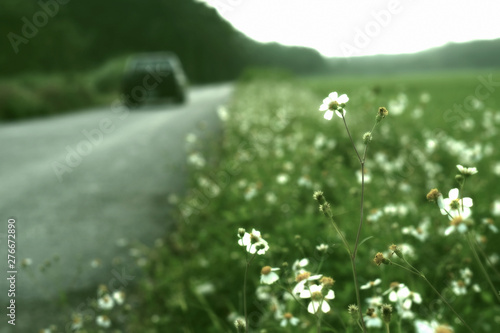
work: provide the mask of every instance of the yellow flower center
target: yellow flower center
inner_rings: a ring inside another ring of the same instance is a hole
[[[252,244],[256,243],[260,241],[260,237],[256,236],[258,235],[250,234],[250,240]]]
[[[332,101],[329,105],[329,109],[334,111],[338,109],[339,103],[336,101]]]
[[[294,316],[290,313],[288,312],[286,313],[282,316],[286,319],[292,319],[293,317]]]
[[[458,216],[454,218],[450,221],[450,225],[455,226],[456,226],[462,223],[463,219],[461,216]]]
[[[453,209],[459,209],[460,207],[460,201],[459,199],[455,199],[451,201],[450,206]]]
[[[319,291],[315,291],[317,292],[313,292],[311,296],[311,299],[315,301],[319,301],[323,299],[323,296],[321,292]]]
[[[264,266],[261,271],[261,274],[264,275],[268,275],[271,271],[271,267],[269,266]]]
[[[322,277],[320,280],[324,287],[328,288],[332,287],[335,282],[336,281],[329,277]]]
[[[302,273],[297,275],[296,278],[296,282],[299,282],[305,280],[309,278],[311,274],[310,272],[304,272]]]

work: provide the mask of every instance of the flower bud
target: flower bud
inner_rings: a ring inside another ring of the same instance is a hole
[[[376,118],[376,120],[377,124],[379,122],[388,115],[389,112],[388,111],[385,107],[379,107],[378,112]]]
[[[366,145],[371,142],[372,138],[372,136],[371,132],[366,132],[363,136],[363,141],[365,145]]]
[[[384,253],[378,252],[375,257],[373,261],[378,265],[376,266],[380,266],[380,264],[384,264],[388,265],[390,264],[390,260],[386,259],[383,254]]]
[[[393,244],[388,248],[392,251],[392,253],[397,255],[399,258],[404,259],[404,257],[401,250],[400,249],[397,245]]]
[[[392,310],[392,306],[389,304],[383,304],[381,307],[382,317],[382,321],[383,319],[384,323],[389,324],[391,320]]]
[[[357,305],[353,304],[352,304],[348,306],[348,311],[353,321],[353,322],[357,322],[359,319],[359,309]]]
[[[426,197],[428,201],[434,202],[437,201],[438,198],[440,194],[438,190],[435,188],[431,190],[430,191]]]

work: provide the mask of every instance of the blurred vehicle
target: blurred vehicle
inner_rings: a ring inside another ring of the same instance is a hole
[[[122,92],[124,96],[125,104],[130,107],[137,107],[147,101],[152,99],[169,98],[178,103],[185,103],[187,96],[187,79],[185,75],[180,62],[176,55],[170,52],[158,52],[156,53],[147,53],[131,56],[126,65],[122,83]]]

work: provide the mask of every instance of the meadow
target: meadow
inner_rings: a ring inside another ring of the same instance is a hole
[[[130,332],[361,332],[364,325],[367,332],[497,332],[500,325],[499,270],[499,239],[500,193],[497,186],[500,175],[500,155],[495,146],[499,136],[500,112],[500,71],[476,71],[397,75],[385,77],[319,77],[297,78],[285,75],[259,75],[238,82],[232,101],[218,110],[224,129],[222,135],[214,134],[210,151],[202,151],[196,133],[187,133],[185,142],[190,170],[190,186],[186,195],[172,194],[168,200],[178,213],[178,227],[152,248],[143,251],[145,274],[134,297],[139,304],[128,316]],[[342,118],[335,114],[329,121],[318,108],[332,91],[347,95],[345,119],[357,151],[366,153],[364,176]],[[349,254],[355,245],[360,219],[362,194],[363,216],[356,257],[356,288]],[[388,110],[370,134],[381,106]],[[357,309],[351,305],[360,305],[363,317],[361,324]]]

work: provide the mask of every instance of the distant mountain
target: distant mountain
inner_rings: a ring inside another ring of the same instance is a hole
[[[326,61],[329,72],[333,72],[339,74],[362,74],[395,73],[404,72],[466,69],[493,68],[500,67],[500,39],[493,40],[484,40],[461,43],[450,43],[443,46],[412,54],[392,55],[382,55],[346,58],[328,58]]]

